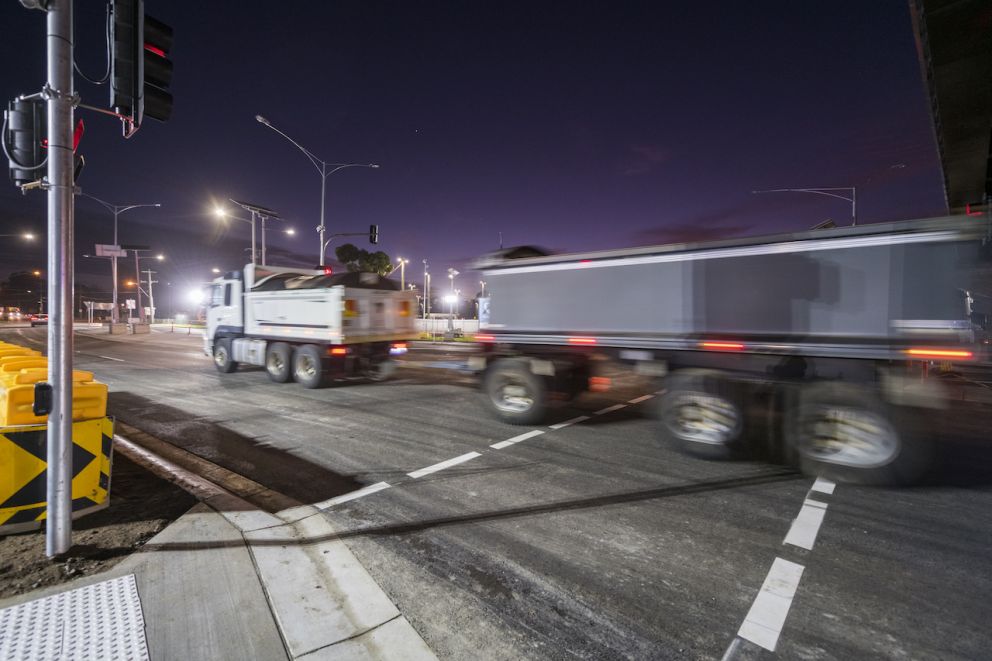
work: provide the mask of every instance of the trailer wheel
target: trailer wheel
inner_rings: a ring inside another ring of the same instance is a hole
[[[885,402],[870,388],[853,384],[823,382],[806,385],[799,392],[797,404],[787,417],[787,440],[793,445],[802,472],[842,481],[863,484],[908,484],[918,480],[929,467],[933,452],[925,418],[919,409],[894,406]]]
[[[296,348],[293,359],[293,376],[296,382],[309,389],[318,388],[324,383],[324,356],[320,348],[314,345],[307,344]]]
[[[222,373],[233,373],[237,368],[237,363],[231,359],[231,340],[228,338],[220,338],[215,341],[213,351],[213,357],[214,363],[218,371]]]
[[[673,443],[685,452],[709,458],[726,459],[743,453],[745,418],[740,388],[718,371],[708,370],[685,369],[673,373],[664,380],[665,391],[659,398],[659,412],[662,442]]]
[[[483,386],[488,402],[500,420],[517,425],[534,424],[543,420],[547,407],[547,388],[542,378],[532,373],[526,361],[510,359],[499,359],[486,372]]]
[[[266,350],[265,367],[270,379],[274,382],[279,383],[286,383],[292,379],[292,352],[291,347],[287,344],[282,342],[270,343]]]

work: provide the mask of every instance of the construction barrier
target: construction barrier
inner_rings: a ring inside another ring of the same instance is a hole
[[[35,350],[0,341],[0,535],[39,528],[46,515],[47,449],[47,416],[34,414],[35,384],[47,380],[48,360]],[[106,416],[108,393],[107,386],[94,380],[94,375],[89,371],[75,370],[72,375],[73,387],[72,410],[72,509],[74,517],[108,507],[112,456],[113,421]]]
[[[46,492],[47,470],[47,424],[0,427],[0,535],[38,529],[46,517],[47,507]],[[72,426],[72,518],[105,508],[109,505],[113,444],[113,419],[106,418],[74,422]]]

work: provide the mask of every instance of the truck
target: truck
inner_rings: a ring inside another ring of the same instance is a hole
[[[815,230],[782,235],[569,254],[550,254],[529,247],[491,253],[476,260],[490,297],[480,303],[479,355],[473,359],[489,409],[499,418],[513,424],[538,424],[551,409],[605,383],[599,368],[608,359],[656,381],[657,440],[703,456],[724,458],[755,455],[795,464],[807,472],[863,483],[913,482],[926,470],[933,448],[927,425],[949,405],[947,391],[932,369],[958,363],[980,370],[988,368],[987,316],[971,310],[976,267],[988,251],[987,228],[973,218],[941,218]]]
[[[328,268],[310,270],[248,264],[241,270],[228,272],[212,281],[208,294],[203,348],[221,374],[234,372],[240,364],[263,366],[273,382],[283,383],[294,380],[306,388],[317,388],[334,379],[355,377],[376,380],[387,378],[395,369],[395,356],[406,353],[408,341],[416,337],[415,323],[417,304],[414,292],[401,291],[398,283],[374,273],[351,272],[335,274]]]

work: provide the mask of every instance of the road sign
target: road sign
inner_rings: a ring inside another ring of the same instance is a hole
[[[126,299],[125,304],[126,308],[130,310],[136,309],[137,305],[136,304],[136,300],[134,299]]]
[[[99,257],[127,257],[127,251],[116,245],[106,244],[95,244],[96,255]]]

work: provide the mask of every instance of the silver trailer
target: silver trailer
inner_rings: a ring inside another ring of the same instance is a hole
[[[725,457],[753,451],[798,462],[806,470],[867,482],[909,481],[926,469],[929,450],[922,424],[927,410],[944,408],[948,401],[939,380],[923,378],[931,362],[985,363],[984,327],[971,308],[971,279],[982,250],[983,224],[970,219],[947,218],[823,230],[769,237],[547,256],[521,248],[488,255],[478,260],[490,297],[481,303],[479,340],[485,352],[474,366],[482,371],[487,400],[499,418],[528,425],[543,419],[549,405],[570,400],[587,388],[599,358],[609,357],[631,365],[638,373],[659,378],[664,394],[657,399],[662,439],[697,453]]]

